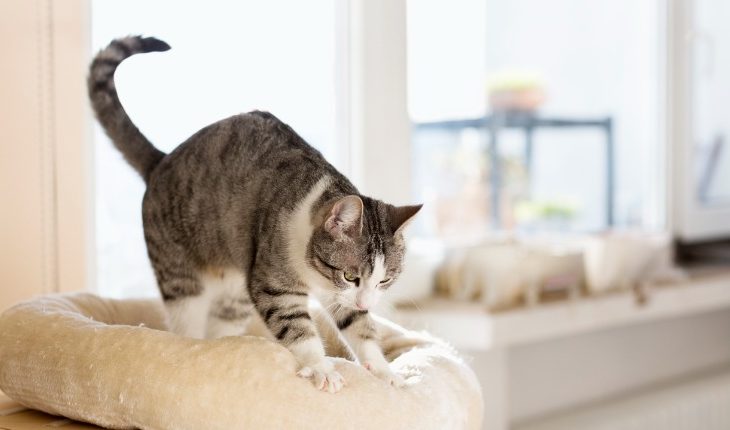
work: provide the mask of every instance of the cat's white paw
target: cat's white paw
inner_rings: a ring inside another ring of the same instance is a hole
[[[314,384],[319,390],[326,391],[330,393],[337,393],[345,384],[345,379],[334,369],[334,365],[329,360],[325,359],[315,364],[302,367],[297,374],[301,377],[311,379]]]
[[[367,369],[374,375],[380,379],[397,388],[403,387],[405,384],[405,380],[399,375],[391,371],[388,366],[374,366],[370,363],[367,362],[362,365]]]

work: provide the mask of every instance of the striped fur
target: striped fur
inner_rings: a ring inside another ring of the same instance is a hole
[[[156,149],[132,123],[120,103],[114,83],[114,72],[122,60],[136,53],[169,50],[168,44],[153,38],[129,37],[115,40],[93,59],[88,81],[91,100],[98,119],[118,149],[147,182],[142,211],[146,247],[174,331],[188,336],[211,338],[242,334],[252,313],[257,312],[276,339],[292,351],[301,364],[300,375],[311,378],[317,387],[334,392],[345,383],[324,354],[324,349],[308,311],[308,300],[313,293],[324,303],[361,361],[380,377],[396,385],[402,383],[387,368],[368,311],[400,274],[405,247],[401,231],[421,206],[398,207],[361,195],[354,186],[291,128],[270,113],[257,111],[227,118],[202,129],[167,155]]]
[[[98,53],[92,62],[88,79],[88,89],[93,108],[99,121],[114,144],[132,166],[147,181],[150,173],[166,154],[156,148],[138,129],[132,122],[124,110],[118,97],[114,80],[114,74],[119,64],[125,59],[137,53],[157,52],[170,50],[170,46],[164,42],[154,38],[145,38],[134,36],[114,40],[110,45]]]

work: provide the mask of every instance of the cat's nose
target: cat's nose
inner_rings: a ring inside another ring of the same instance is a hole
[[[357,309],[362,310],[366,310],[370,307],[368,305],[364,304],[363,304],[358,301],[356,304]]]

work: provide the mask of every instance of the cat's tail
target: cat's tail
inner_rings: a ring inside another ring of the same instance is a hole
[[[117,94],[114,79],[115,70],[122,61],[136,53],[158,52],[170,50],[170,46],[163,41],[151,37],[131,36],[123,38],[116,39],[98,53],[91,64],[87,83],[90,99],[97,118],[114,144],[131,166],[135,168],[147,183],[151,173],[166,154],[157,149],[140,131],[131,120],[121,104]]]

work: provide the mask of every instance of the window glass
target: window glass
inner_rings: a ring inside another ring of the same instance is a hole
[[[413,125],[414,180],[416,197],[427,203],[420,233],[443,238],[476,238],[495,230],[584,232],[602,230],[610,226],[656,227],[662,224],[663,203],[660,197],[660,86],[659,2],[626,0],[462,0],[454,2],[410,0],[408,4],[408,49],[409,109]]]
[[[97,0],[92,2],[92,42],[94,51],[101,49],[114,38],[130,34],[152,35],[166,41],[174,48],[166,53],[135,56],[121,65],[116,74],[118,93],[129,115],[148,138],[162,150],[169,151],[202,127],[231,115],[256,109],[269,110],[288,123],[339,167],[340,149],[335,144],[335,0],[287,0],[240,2],[218,0],[198,2],[126,0],[122,1]],[[141,296],[157,294],[144,243],[140,212],[144,185],[109,142],[101,129],[95,126],[97,282],[101,293],[108,296]]]

